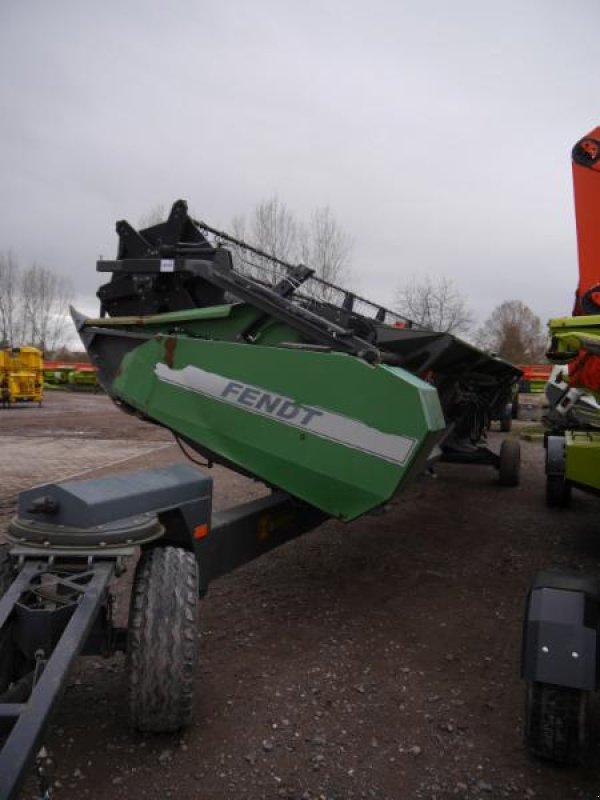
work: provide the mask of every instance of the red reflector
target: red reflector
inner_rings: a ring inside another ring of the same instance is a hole
[[[209,528],[207,524],[200,524],[194,528],[193,535],[195,540],[201,539],[207,536],[209,532]]]

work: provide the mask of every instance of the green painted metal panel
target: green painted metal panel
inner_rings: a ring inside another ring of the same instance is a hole
[[[111,390],[130,405],[234,465],[336,517],[350,520],[388,501],[407,480],[418,470],[446,428],[436,389],[403,369],[369,364],[360,359],[337,352],[316,352],[160,335],[127,354]]]
[[[597,347],[600,346],[600,315],[586,315],[581,316],[558,318],[550,320],[548,325],[552,338],[552,351],[549,355],[550,360],[559,363],[564,363],[572,358],[587,342]]]
[[[567,431],[565,435],[566,453],[566,463],[565,474],[567,479],[600,491],[600,432],[586,431]]]
[[[233,306],[229,304],[188,309],[172,312],[142,316],[106,317],[99,319],[90,319],[89,324],[113,328],[124,328],[135,326],[151,327],[157,325],[163,326],[175,323],[191,322],[227,318],[231,315]]]
[[[268,318],[257,309],[245,303],[205,307],[153,315],[106,318],[95,320],[88,320],[88,324],[102,328],[126,330],[144,330],[153,333],[163,333],[176,327],[178,333],[227,340],[237,340],[246,330],[253,329],[252,337],[253,343],[270,347],[285,342],[297,342],[300,338],[298,331],[281,322]]]

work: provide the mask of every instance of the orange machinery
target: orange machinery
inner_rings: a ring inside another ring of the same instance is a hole
[[[600,314],[600,127],[596,127],[575,145],[572,152],[572,159],[579,267],[579,283],[576,294],[574,316],[589,314]]]
[[[550,328],[553,338],[549,358],[555,362],[569,364],[569,384],[574,387],[600,393],[600,126],[595,128],[576,143],[572,151],[572,163],[578,251],[579,278],[572,318],[550,320]]]

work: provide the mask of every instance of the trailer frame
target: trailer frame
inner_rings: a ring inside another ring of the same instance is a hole
[[[111,582],[122,575],[139,548],[142,552],[161,547],[176,547],[194,554],[198,575],[198,599],[206,593],[210,581],[317,527],[327,516],[278,492],[218,513],[212,513],[212,479],[195,467],[179,464],[163,469],[153,469],[98,479],[50,484],[20,493],[17,515],[9,525],[8,562],[15,575],[7,587],[0,584],[0,641],[19,657],[20,673],[4,687],[0,670],[0,726],[9,729],[0,752],[0,798],[15,800],[35,761],[52,714],[66,686],[69,672],[79,654],[109,656],[128,647],[128,629],[113,624]],[[46,787],[41,796],[50,797],[45,774],[37,770]]]

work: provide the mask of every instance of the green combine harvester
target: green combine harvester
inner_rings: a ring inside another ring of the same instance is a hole
[[[100,319],[86,319],[74,312],[75,323],[106,391],[123,407],[168,428],[210,462],[217,461],[283,491],[330,516],[349,521],[384,505],[414,476],[436,459],[497,466],[502,483],[518,482],[518,444],[508,441],[500,457],[479,444],[490,422],[505,410],[520,371],[447,334],[420,328],[395,313],[318,278],[310,267],[288,264],[189,217],[185,202],[177,201],[166,222],[138,232],[125,221],[116,224],[120,240],[117,261],[99,261],[98,271],[112,273],[112,279],[99,289]]]
[[[600,315],[550,319],[549,326],[552,339],[551,359],[558,365],[552,373],[557,376],[549,382],[545,392],[550,406],[545,420],[547,430],[545,438],[546,458],[546,504],[550,507],[566,507],[571,501],[573,488],[600,494],[600,406],[596,393],[592,388],[572,384],[569,375],[569,364],[578,361],[589,372],[584,360],[591,356],[591,364],[595,363],[600,352]]]

